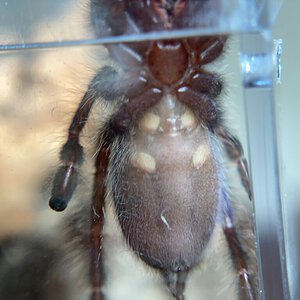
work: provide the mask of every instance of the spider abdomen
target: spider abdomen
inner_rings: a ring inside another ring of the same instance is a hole
[[[167,94],[162,97],[160,102],[141,116],[135,127],[134,133],[127,142],[131,153],[130,158],[119,159],[122,166],[114,190],[116,208],[119,221],[125,237],[134,251],[147,263],[156,268],[173,272],[190,269],[199,262],[202,252],[212,233],[218,212],[219,195],[220,185],[218,175],[218,168],[211,138],[207,129],[202,126],[192,111],[178,101],[174,95]]]

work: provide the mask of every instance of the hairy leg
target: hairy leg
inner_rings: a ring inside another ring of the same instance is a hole
[[[248,267],[246,261],[246,254],[242,247],[241,243],[240,243],[234,223],[232,215],[230,200],[228,194],[224,191],[224,213],[223,230],[227,241],[229,246],[230,252],[232,256],[239,279],[240,285],[240,299],[245,300],[255,300],[255,294],[254,290],[248,270]]]
[[[92,288],[91,300],[102,300],[103,298],[101,289],[103,286],[103,256],[101,252],[102,248],[103,233],[104,215],[103,211],[104,207],[105,191],[105,181],[109,160],[109,156],[110,152],[106,147],[102,147],[98,153],[95,164],[96,170],[94,180],[93,195],[91,211],[91,224],[90,237],[91,259],[91,265],[90,274],[91,278]]]
[[[251,184],[248,168],[247,160],[245,159],[242,146],[238,139],[231,134],[224,126],[218,126],[215,130],[216,133],[219,137],[224,146],[227,153],[230,159],[236,162],[242,183],[245,189],[248,194],[250,200],[252,199]]]
[[[69,127],[67,140],[61,150],[60,155],[61,165],[58,169],[55,175],[52,186],[51,197],[49,201],[49,204],[52,209],[56,211],[63,211],[67,206],[72,197],[77,184],[78,176],[78,169],[82,163],[83,159],[83,149],[79,141],[80,135],[87,121],[93,105],[97,98],[97,90],[95,86],[97,78],[97,75],[90,84],[88,89],[80,103],[76,111]]]

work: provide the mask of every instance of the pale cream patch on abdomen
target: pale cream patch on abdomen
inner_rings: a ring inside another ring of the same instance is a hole
[[[160,124],[160,120],[159,116],[151,112],[147,112],[142,118],[139,123],[139,127],[140,127],[142,131],[152,134],[156,133],[158,129]]]
[[[181,116],[181,121],[182,127],[189,130],[194,129],[197,125],[197,119],[195,117],[194,113],[189,110],[186,110]]]
[[[192,157],[193,166],[197,169],[199,169],[205,162],[210,156],[211,155],[211,151],[208,146],[207,144],[202,144],[198,146],[198,147],[194,153]]]
[[[139,151],[135,153],[133,157],[133,165],[137,168],[145,172],[150,173],[154,173],[156,170],[156,162],[154,158],[149,154],[145,152],[144,152]]]

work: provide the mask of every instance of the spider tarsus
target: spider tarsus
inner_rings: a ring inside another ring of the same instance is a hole
[[[77,185],[78,178],[78,174],[77,169],[71,164],[69,165],[60,167],[55,175],[53,182],[53,186],[51,196],[52,194],[51,200],[50,198],[49,204],[52,209],[56,211],[63,211],[67,206],[73,195],[75,189]]]
[[[50,208],[58,212],[64,211],[66,209],[68,202],[60,198],[56,197],[51,197],[49,201],[49,204]]]

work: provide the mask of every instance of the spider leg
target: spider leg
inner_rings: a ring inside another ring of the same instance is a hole
[[[116,136],[124,133],[129,129],[135,116],[146,109],[158,102],[161,96],[161,92],[156,89],[150,89],[140,95],[129,99],[120,105],[118,109],[108,122],[103,133],[100,138],[103,140],[95,162],[96,170],[94,181],[94,185],[91,215],[91,231],[90,235],[91,249],[91,279],[92,289],[91,300],[102,300],[103,296],[101,290],[103,283],[103,258],[101,254],[102,245],[103,217],[103,212],[105,193],[105,179],[109,162],[109,158],[110,152],[109,148]],[[149,102],[149,96],[153,100]]]
[[[113,68],[107,66],[102,69],[94,78],[91,82],[83,98],[76,111],[68,131],[68,137],[60,153],[61,166],[56,173],[53,182],[51,196],[49,204],[52,209],[58,211],[62,211],[67,207],[68,203],[71,199],[77,184],[78,176],[78,169],[82,163],[83,159],[83,149],[79,142],[80,133],[81,133],[87,121],[94,102],[103,97],[107,101],[112,101],[124,94],[126,97],[133,97],[146,87],[146,79],[138,74],[133,74],[133,78],[126,76],[121,77]],[[133,85],[134,89],[130,89]]]
[[[195,55],[196,60],[197,64],[202,65],[208,64],[209,63],[213,61],[218,57],[220,56],[223,51],[226,41],[228,37],[220,35],[221,36],[202,37],[196,38],[189,40],[189,44],[191,48],[191,49],[196,50]]]
[[[109,156],[110,152],[104,145],[98,153],[95,163],[96,170],[94,179],[93,194],[91,212],[90,238],[91,260],[90,273],[91,279],[92,291],[90,299],[93,300],[99,300],[103,299],[102,293],[101,289],[103,285],[103,257],[101,252],[102,248],[103,232],[104,215],[103,211],[104,207],[105,191],[105,180],[107,171],[107,167],[109,162]]]
[[[239,277],[240,285],[240,298],[244,300],[255,300],[253,285],[252,287],[251,279],[249,275],[246,260],[246,256],[244,251],[239,240],[235,226],[233,220],[230,202],[230,200],[227,193],[223,193],[225,202],[224,216],[223,231],[229,246],[232,257],[234,261],[236,270]]]
[[[242,183],[245,189],[248,194],[250,200],[252,199],[251,182],[249,174],[247,160],[245,159],[242,146],[239,140],[230,133],[226,128],[222,126],[218,126],[215,130],[215,132],[219,137],[221,140],[230,159],[236,162]]]
[[[83,160],[83,149],[79,142],[79,136],[84,126],[88,119],[92,106],[97,98],[95,91],[92,87],[94,83],[93,80],[85,94],[76,111],[69,128],[67,141],[62,148],[60,154],[60,159],[62,163],[55,175],[52,186],[51,197],[49,201],[49,204],[52,209],[56,211],[63,211],[67,206],[72,196],[77,184],[78,176],[78,169]]]
[[[185,284],[188,273],[188,271],[179,271],[177,272],[165,272],[163,273],[165,280],[166,283],[170,291],[175,298],[177,300],[184,300],[184,295],[183,293],[185,288]]]
[[[214,128],[220,123],[221,119],[220,120],[221,113],[217,103],[209,94],[200,92],[193,88],[188,86],[183,86],[178,89],[176,94],[179,101],[189,107],[199,118],[203,124],[213,131]]]

